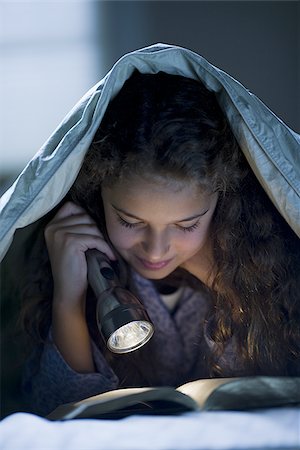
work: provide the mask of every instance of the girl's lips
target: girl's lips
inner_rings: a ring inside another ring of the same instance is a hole
[[[138,257],[137,258],[142,265],[147,269],[152,270],[158,270],[163,268],[167,266],[172,259],[172,258],[168,260],[158,262],[154,263],[148,261]]]

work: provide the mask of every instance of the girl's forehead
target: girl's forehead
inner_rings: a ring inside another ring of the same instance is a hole
[[[103,190],[108,190],[112,193],[122,196],[130,194],[131,195],[142,194],[147,196],[151,194],[166,195],[171,195],[185,194],[199,199],[200,197],[204,198],[209,197],[211,193],[208,188],[193,180],[181,179],[169,176],[164,176],[156,174],[151,175],[150,174],[137,176],[137,174],[119,181]]]
[[[150,220],[154,217],[159,218],[160,222],[179,221],[197,214],[201,214],[213,204],[216,202],[216,194],[210,194],[192,183],[179,183],[164,182],[160,183],[134,179],[134,180],[118,183],[110,187],[103,188],[102,193],[104,204],[109,205],[116,209],[146,220]]]

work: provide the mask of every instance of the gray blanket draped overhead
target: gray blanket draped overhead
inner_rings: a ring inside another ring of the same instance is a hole
[[[145,73],[154,73],[161,71],[201,80],[209,90],[214,91],[223,110],[226,115],[243,152],[255,174],[272,201],[295,232],[300,236],[300,136],[288,127],[277,117],[254,95],[229,75],[212,65],[202,57],[187,49],[163,44],[158,44],[124,55],[106,76],[84,96],[66,117],[27,166],[11,188],[5,193],[1,200],[0,258],[3,258],[12,241],[15,230],[24,227],[40,218],[53,208],[64,196],[74,181],[79,170],[84,156],[100,123],[108,103],[116,94],[135,69]]]
[[[3,312],[2,317],[2,329],[11,331],[18,308],[18,281],[22,275],[27,245],[34,236],[40,224],[39,220],[56,206],[66,194],[73,183],[79,171],[85,154],[101,121],[109,101],[114,97],[136,68],[143,73],[156,73],[160,71],[183,76],[202,81],[208,89],[215,92],[220,105],[229,122],[241,148],[257,178],[274,204],[296,234],[300,237],[300,136],[288,127],[275,115],[254,95],[232,77],[192,51],[181,47],[162,44],[157,44],[125,55],[114,65],[110,72],[83,97],[70,112],[23,171],[12,186],[1,198],[0,217],[0,260],[3,260],[2,268],[1,299]],[[15,352],[8,351],[9,355],[7,362],[8,367]],[[1,342],[6,349],[6,341],[4,337]]]

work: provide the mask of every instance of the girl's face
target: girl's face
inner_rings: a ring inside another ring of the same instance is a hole
[[[208,241],[209,228],[217,201],[217,194],[206,194],[192,184],[188,185],[174,181],[166,183],[161,181],[155,182],[145,181],[140,178],[134,178],[130,181],[119,183],[111,187],[103,187],[102,194],[107,231],[112,244],[128,264],[144,277],[150,279],[162,279],[179,267],[189,268],[189,263],[204,256]]]

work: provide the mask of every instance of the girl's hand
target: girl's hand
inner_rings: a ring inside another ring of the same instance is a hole
[[[71,202],[66,202],[51,221],[45,228],[45,237],[51,264],[52,272],[54,283],[54,297],[53,301],[71,307],[81,307],[84,303],[87,286],[87,266],[85,254],[86,251],[93,248],[105,253],[110,259],[115,260],[116,258],[111,248],[104,238],[93,219],[88,215],[84,209]]]

